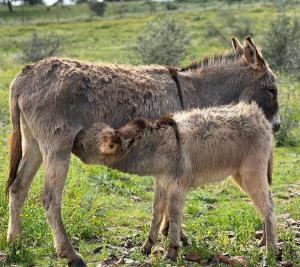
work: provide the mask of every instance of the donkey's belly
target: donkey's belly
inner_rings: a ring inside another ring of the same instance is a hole
[[[203,185],[222,181],[231,175],[235,175],[238,171],[234,168],[223,168],[225,169],[217,170],[204,170],[197,173],[192,174],[187,177],[188,182],[191,188],[192,187],[197,187]]]

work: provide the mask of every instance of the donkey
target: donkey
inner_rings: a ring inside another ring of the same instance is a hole
[[[101,64],[98,65],[69,59],[49,58],[23,68],[11,85],[10,107],[12,126],[12,132],[9,151],[10,156],[9,176],[7,184],[7,192],[9,196],[9,216],[7,240],[12,242],[21,231],[20,213],[32,181],[42,162],[45,168],[44,187],[41,198],[48,222],[52,231],[57,255],[61,257],[66,257],[70,266],[85,266],[82,258],[73,248],[64,228],[61,216],[61,206],[62,194],[74,141],[80,130],[87,128],[96,122],[103,122],[117,128],[135,118],[157,119],[160,115],[188,108],[222,105],[242,101],[255,101],[262,109],[265,115],[276,130],[280,124],[277,96],[277,86],[275,77],[251,38],[246,37],[243,46],[237,39],[233,39],[234,52],[211,57],[182,69],[163,66],[132,66]]]
[[[103,123],[97,123],[79,133],[74,144],[74,153],[86,163],[103,164],[122,171],[143,175],[155,175],[155,192],[153,204],[153,215],[150,229],[147,239],[142,247],[142,251],[148,254],[155,243],[164,214],[168,214],[170,239],[166,257],[173,260],[177,259],[181,236],[182,211],[188,189],[205,184],[220,181],[231,174],[240,187],[249,195],[265,222],[267,246],[277,250],[276,223],[271,196],[268,191],[268,170],[271,166],[269,162],[272,149],[272,133],[270,124],[266,119],[263,113],[255,103],[250,104],[240,103],[236,105],[191,110],[179,112],[153,122],[137,119],[116,130]]]

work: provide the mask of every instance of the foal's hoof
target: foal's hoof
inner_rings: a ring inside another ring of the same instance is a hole
[[[71,267],[85,267],[86,265],[83,260],[79,258],[80,259],[71,260],[73,261],[68,262],[68,266]]]
[[[167,253],[164,258],[165,259],[169,259],[173,261],[176,261],[178,257],[178,248],[170,248],[169,246]]]

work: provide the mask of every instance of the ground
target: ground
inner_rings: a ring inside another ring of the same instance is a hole
[[[114,15],[109,13],[104,19],[97,19],[85,13],[87,9],[85,5],[76,6],[65,10],[52,9],[47,12],[43,7],[27,8],[23,22],[17,9],[15,14],[9,15],[4,8],[0,5],[0,129],[0,180],[2,191],[0,195],[0,263],[4,266],[12,264],[20,266],[62,266],[67,262],[56,258],[51,234],[39,200],[43,179],[43,169],[39,172],[35,179],[23,212],[23,234],[14,245],[6,244],[6,235],[8,216],[7,200],[4,194],[8,163],[7,144],[10,128],[8,103],[10,82],[22,67],[20,60],[20,43],[34,32],[41,34],[54,33],[62,38],[63,44],[60,55],[97,62],[102,61],[125,63],[135,62],[133,51],[136,35],[141,34],[148,20],[171,16],[185,23],[191,38],[191,45],[182,65],[205,55],[230,49],[230,29],[222,27],[224,14],[233,14],[238,17],[248,15],[253,21],[254,40],[259,44],[263,42],[264,30],[274,16],[275,10],[272,6],[260,4],[251,4],[240,7],[236,5],[222,7],[216,4],[203,8],[196,4],[167,13],[160,6],[156,14],[141,13]],[[167,241],[161,237],[156,247],[156,252],[146,258],[138,249],[146,236],[151,218],[152,178],[128,175],[100,166],[86,166],[73,156],[64,193],[63,216],[66,228],[73,244],[90,266],[96,266],[100,261],[104,265],[119,261],[119,264],[138,266],[171,266],[169,262],[162,260]],[[172,266],[200,266],[217,260],[216,256],[228,253],[230,257],[243,256],[249,266],[257,266],[262,260],[264,250],[257,248],[256,231],[261,230],[261,222],[252,204],[244,193],[239,190],[232,180],[228,179],[222,183],[202,187],[189,193],[185,209],[184,229],[190,237],[191,245],[181,250],[182,258]],[[290,260],[294,262],[294,266],[300,266],[299,236],[300,230],[300,181],[300,146],[275,147],[274,176],[272,188],[278,219],[278,236],[283,245],[282,261]],[[212,23],[221,27],[222,32],[228,37],[228,42],[213,36],[208,36],[207,29]],[[288,85],[281,82],[280,89],[282,100]],[[300,83],[296,81],[293,85],[296,91],[300,93]],[[216,263],[219,267],[226,263]],[[191,259],[199,262],[192,264]]]

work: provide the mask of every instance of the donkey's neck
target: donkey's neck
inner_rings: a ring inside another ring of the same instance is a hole
[[[247,67],[241,64],[232,63],[232,65],[224,66],[202,68],[180,72],[178,74],[178,78],[184,102],[186,108],[191,107],[201,107],[223,105],[239,101],[240,96],[245,89],[249,86],[249,82],[253,79],[250,77],[251,73]]]

